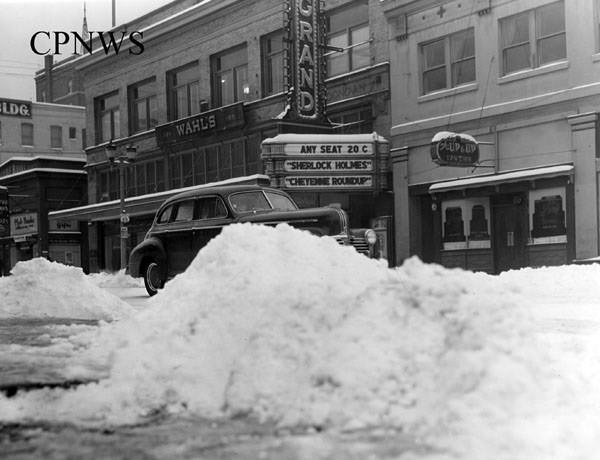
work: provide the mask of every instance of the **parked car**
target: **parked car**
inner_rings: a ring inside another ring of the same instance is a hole
[[[199,251],[227,225],[246,222],[270,225],[284,223],[320,236],[333,237],[341,244],[354,246],[358,251],[370,257],[376,257],[376,233],[370,229],[349,230],[347,214],[341,209],[333,207],[300,209],[289,195],[280,190],[257,185],[230,185],[205,188],[183,192],[168,199],[159,207],[152,225],[142,242],[133,249],[129,257],[128,273],[134,277],[143,277],[147,292],[152,295],[162,288],[167,280],[186,269]]]

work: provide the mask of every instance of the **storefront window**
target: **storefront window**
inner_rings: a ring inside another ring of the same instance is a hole
[[[457,242],[466,240],[464,232],[464,223],[462,217],[462,208],[457,206],[458,207],[450,207],[446,208],[444,218],[444,242]]]
[[[469,240],[486,240],[490,238],[488,231],[488,222],[486,218],[485,210],[485,206],[477,204],[472,207],[472,218],[470,222],[470,229]]]
[[[565,214],[563,206],[563,198],[559,195],[554,195],[550,196],[544,196],[534,201],[533,227],[532,232],[532,237],[535,238],[562,235],[566,234],[565,218]]]

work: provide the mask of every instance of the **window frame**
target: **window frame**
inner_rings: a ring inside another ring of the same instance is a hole
[[[120,108],[119,91],[115,90],[95,98],[94,103],[94,110],[96,133],[96,142],[97,144],[109,141],[120,137]],[[103,123],[105,115],[108,115],[109,119],[110,133],[104,133]],[[107,101],[114,97],[116,95],[116,105],[114,104],[107,107]]]
[[[22,122],[21,125],[21,145],[23,146],[32,147],[35,145],[34,142],[34,124],[29,122]],[[29,133],[27,133],[27,141],[30,138],[30,142],[26,142],[26,137],[25,128],[30,129],[30,135],[29,137]]]
[[[157,98],[156,77],[151,77],[136,83],[128,87],[129,124],[130,135],[141,132],[147,131],[153,129],[158,123],[158,111]],[[145,126],[141,126],[137,108],[140,103],[144,106],[145,112]],[[142,87],[150,89],[150,94],[140,97],[135,94]]]
[[[220,107],[248,100],[250,95],[250,81],[248,71],[248,47],[246,42],[240,44],[210,56],[212,99],[213,107]],[[228,72],[232,72],[233,85],[232,83],[233,93],[233,101],[224,101],[223,96],[222,85],[218,83],[222,80],[222,76]],[[221,68],[221,63],[224,58],[235,54],[244,49],[245,59],[243,63],[236,64]],[[242,89],[243,94],[239,95],[239,90],[243,85],[244,81],[240,81],[240,71],[245,70],[245,83],[249,89],[247,93]]]
[[[285,49],[285,37],[283,28],[272,32],[261,37],[261,71],[262,75],[261,82],[262,95],[265,97],[284,92],[285,88],[284,77],[285,73],[283,68]],[[273,61],[279,58],[281,59],[281,77],[279,81],[279,85],[275,84],[273,68]],[[281,49],[274,51],[270,50],[271,43],[280,39]]]
[[[168,120],[171,121],[192,116],[200,113],[203,100],[200,95],[200,67],[198,61],[194,61],[168,71],[166,76],[167,96],[167,104]],[[180,83],[177,82],[177,75],[193,69],[196,69],[196,78],[190,78]],[[185,89],[186,103],[187,106],[185,111],[181,110],[178,104],[178,89]],[[198,107],[193,107],[192,98],[193,94],[192,87],[196,87],[198,99]],[[183,115],[179,116],[180,112]]]
[[[50,125],[50,145],[51,149],[56,149],[61,150],[63,149],[62,126],[58,125]]]
[[[327,24],[326,41],[328,45],[337,46],[331,44],[331,38],[341,36],[345,38],[342,52],[334,51],[326,52],[325,54],[327,69],[327,78],[335,77],[360,69],[370,66],[370,44],[372,40],[369,16],[368,2],[361,2],[350,5],[347,5],[327,12],[326,20]],[[342,21],[343,26],[331,28],[332,18],[337,15],[348,15],[353,18],[359,16],[358,20],[351,22]],[[360,64],[355,64],[355,49],[364,46],[368,51],[368,56],[367,61],[364,65]],[[353,32],[366,27],[369,39],[353,44]],[[340,59],[346,56],[346,61],[341,72],[332,72],[331,65],[332,59]],[[366,18],[362,14],[356,15],[349,12],[352,10],[357,10],[360,8],[366,8]]]
[[[442,91],[450,90],[471,84],[477,81],[476,53],[475,34],[474,27],[468,27],[431,40],[419,43],[419,57],[420,95],[426,95]],[[463,56],[454,60],[452,58],[452,39],[463,34],[470,34],[473,41],[473,54],[466,57]],[[442,64],[438,64],[430,67],[426,67],[425,48],[428,46],[439,42],[443,42],[444,52],[444,60]],[[460,82],[460,83],[454,81],[454,74],[453,70],[455,64],[473,60],[474,75],[472,80]],[[440,69],[444,69],[445,81],[445,87],[428,90],[425,82],[425,74]]]
[[[500,67],[500,73],[502,77],[525,71],[532,70],[559,62],[568,60],[567,53],[568,49],[567,44],[565,2],[564,0],[559,0],[526,10],[498,19],[499,47],[499,55],[502,61]],[[542,36],[540,34],[542,26],[538,15],[542,9],[557,5],[561,5],[563,28],[561,31]],[[527,30],[528,40],[521,42],[508,45],[504,45],[504,37],[503,30],[507,22],[525,14],[527,16],[528,32]],[[545,62],[540,62],[541,57],[540,52],[541,47],[540,43],[542,40],[559,36],[564,36],[564,56],[556,59]],[[528,43],[529,48],[528,53],[528,66],[512,70],[508,70],[508,60],[506,56],[506,50],[513,49]]]

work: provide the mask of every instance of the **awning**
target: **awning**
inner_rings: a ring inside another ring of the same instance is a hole
[[[150,194],[127,198],[125,200],[124,209],[130,217],[148,215],[152,217],[161,204],[170,197],[182,192],[222,185],[243,184],[269,184],[269,177],[261,174],[239,177],[216,182],[176,189]],[[69,219],[81,221],[95,221],[118,220],[120,215],[120,199],[57,211],[48,212],[49,221]]]
[[[433,184],[429,187],[429,193],[438,193],[452,190],[472,188],[507,183],[563,176],[573,174],[574,165],[569,164],[558,165],[529,169],[509,171],[501,173],[467,177]]]

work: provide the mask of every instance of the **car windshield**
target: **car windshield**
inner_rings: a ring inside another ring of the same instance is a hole
[[[232,207],[236,212],[250,212],[270,210],[293,210],[297,209],[294,203],[287,197],[283,195],[275,193],[267,193],[267,197],[262,191],[253,191],[249,192],[243,192],[234,194],[229,197],[229,200]]]

